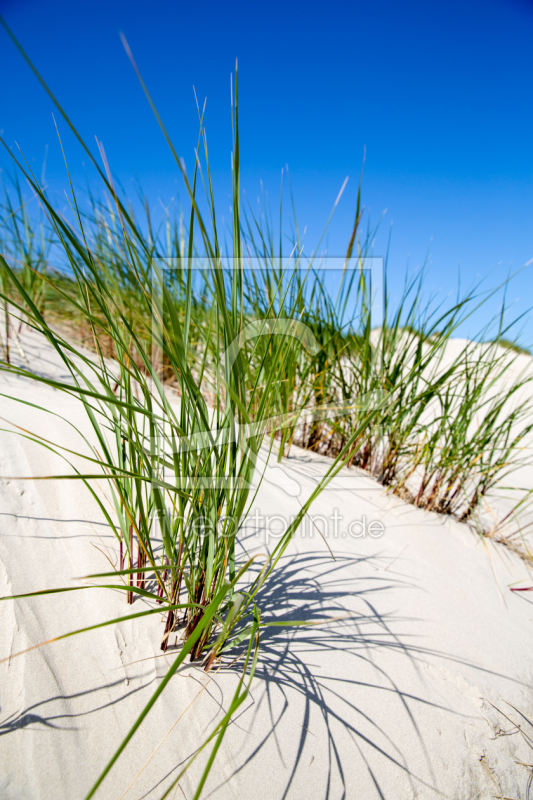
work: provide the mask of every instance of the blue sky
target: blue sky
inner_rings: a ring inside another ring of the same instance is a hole
[[[207,101],[206,128],[219,208],[229,208],[231,132],[229,77],[239,57],[242,184],[250,198],[256,198],[262,178],[274,207],[278,201],[280,169],[288,163],[301,227],[307,226],[308,248],[317,240],[346,175],[351,177],[328,234],[328,253],[339,256],[345,251],[353,220],[358,179],[366,147],[363,199],[367,216],[376,223],[386,208],[374,252],[381,256],[393,221],[390,272],[393,291],[399,290],[407,266],[421,265],[429,249],[428,288],[444,296],[455,290],[459,269],[464,287],[483,276],[492,286],[533,257],[533,59],[533,3],[520,0],[469,2],[236,3],[150,3],[131,1],[0,0],[1,12],[88,141],[102,140],[112,168],[127,188],[135,174],[152,200],[167,204],[177,193],[178,174],[118,38],[123,30],[180,154],[192,166],[197,133],[197,116],[192,87]],[[6,36],[0,30],[0,127],[8,144],[18,143],[28,159],[40,163],[48,143],[47,181],[55,191],[67,185],[52,118],[52,104]],[[515,279],[508,295],[516,314],[530,307],[533,263]],[[74,181],[83,182],[83,156],[60,124]],[[528,319],[521,341],[533,345],[533,320]],[[473,320],[479,328],[488,311]]]

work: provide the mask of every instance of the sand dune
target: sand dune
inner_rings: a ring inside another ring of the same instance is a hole
[[[312,627],[265,629],[257,676],[250,696],[231,724],[203,793],[205,797],[267,800],[337,798],[368,800],[526,798],[526,786],[532,754],[520,734],[501,735],[513,726],[494,706],[519,719],[506,701],[532,715],[533,707],[531,652],[533,600],[530,594],[509,592],[508,584],[532,578],[523,561],[503,546],[483,541],[464,525],[417,509],[383,493],[382,487],[357,470],[343,470],[313,506],[315,524],[299,530],[260,600],[264,618],[303,619],[322,623]],[[153,617],[120,624],[48,645],[0,664],[0,797],[65,800],[82,799],[150,696],[177,650],[160,655],[161,623]],[[88,492],[78,481],[21,481],[15,477],[66,474],[70,468],[49,450],[12,432],[0,432],[0,593],[6,595],[77,584],[75,578],[117,564],[117,543]],[[96,796],[111,800],[160,797],[187,758],[226,708],[239,675],[239,664],[210,674],[189,663],[178,672]],[[122,594],[100,589],[0,603],[2,658],[68,631],[129,613]],[[263,482],[242,536],[242,549],[254,554],[272,551],[282,522],[272,517],[294,515],[325,469],[325,458],[297,450],[281,464],[288,485]],[[31,380],[0,374],[0,392],[56,411],[56,417],[2,397],[2,418],[67,446],[81,447],[76,429],[91,435],[80,401]],[[32,369],[50,374],[62,371],[56,355],[41,342],[29,337],[23,346]],[[203,754],[170,797],[193,798]],[[299,499],[287,492],[290,479],[301,486]],[[384,526],[380,537],[367,532],[371,521]],[[138,598],[132,611],[148,607]],[[316,528],[328,533],[326,542]]]

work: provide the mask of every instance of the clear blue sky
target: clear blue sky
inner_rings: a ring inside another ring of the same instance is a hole
[[[256,198],[262,177],[274,205],[278,202],[280,169],[288,162],[301,226],[307,225],[309,247],[316,241],[346,175],[351,177],[328,236],[328,252],[335,256],[344,253],[353,221],[359,171],[366,146],[363,202],[374,222],[387,210],[376,245],[376,256],[384,253],[390,223],[394,221],[390,267],[393,286],[400,286],[408,261],[413,268],[431,251],[428,286],[445,294],[455,288],[459,267],[464,285],[490,273],[492,285],[533,257],[533,3],[525,0],[486,0],[482,2],[340,2],[198,3],[79,0],[0,0],[0,10],[88,141],[102,140],[114,173],[128,186],[135,173],[151,199],[167,203],[176,193],[177,173],[118,37],[123,30],[180,154],[192,165],[198,125],[192,84],[201,100],[207,95],[206,128],[219,203],[229,207],[231,131],[229,97],[230,73],[239,57],[242,181],[249,196]],[[52,104],[4,33],[0,30],[0,128],[9,144],[19,143],[28,159],[41,163],[46,143],[49,147],[47,180],[54,190],[67,185],[51,114]],[[519,313],[532,305],[533,264],[516,279],[509,295]],[[82,154],[65,134],[70,167],[78,183],[83,179]],[[533,344],[533,322],[528,321],[522,342]]]

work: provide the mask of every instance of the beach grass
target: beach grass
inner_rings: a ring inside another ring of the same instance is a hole
[[[103,186],[82,202],[69,177],[71,216],[67,220],[25,160],[11,154],[18,177],[4,195],[0,264],[0,292],[4,320],[0,369],[72,395],[84,406],[91,433],[75,452],[43,439],[37,431],[19,433],[57,452],[69,465],[61,480],[82,480],[115,535],[119,560],[116,569],[88,576],[96,585],[122,591],[129,606],[141,595],[150,605],[150,611],[132,612],[95,628],[146,615],[164,616],[163,652],[178,624],[184,625],[183,644],[152,697],[88,793],[92,798],[186,657],[210,670],[225,654],[243,651],[243,673],[227,711],[199,748],[212,747],[194,797],[199,797],[229,722],[246,697],[258,660],[261,628],[276,622],[262,617],[258,596],[316,497],[343,466],[358,466],[420,507],[472,521],[489,491],[518,463],[519,446],[531,430],[530,407],[512,402],[531,378],[526,376],[501,385],[519,353],[501,348],[508,330],[501,317],[496,344],[487,346],[482,357],[469,342],[450,360],[446,352],[460,325],[488,298],[476,287],[445,308],[425,300],[423,272],[410,279],[394,311],[385,285],[385,317],[379,329],[372,328],[371,291],[363,270],[347,270],[336,297],[327,287],[320,250],[304,258],[295,217],[295,239],[288,255],[267,217],[243,210],[241,201],[238,73],[236,69],[232,107],[233,147],[231,243],[227,260],[215,205],[201,108],[194,172],[189,177],[139,76],[180,172],[188,203],[186,215],[165,218],[162,230],[155,229],[149,206],[139,221],[115,184],[103,149],[94,157],[49,89],[45,87],[97,170]],[[273,450],[280,461],[296,445],[331,457],[330,466],[272,552],[258,567],[239,550],[239,535]],[[45,338],[64,364],[68,380],[37,376],[21,352],[18,337],[24,325]],[[359,264],[371,251],[372,234],[361,232],[360,191],[345,262]],[[39,202],[41,218],[30,215],[20,182],[23,178]],[[105,481],[113,503],[109,510],[94,486]],[[80,626],[68,636],[89,630]],[[249,257],[260,267],[249,269]]]

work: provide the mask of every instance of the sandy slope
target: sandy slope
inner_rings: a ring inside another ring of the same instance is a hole
[[[380,487],[356,471],[345,471],[317,501],[313,512],[329,520],[328,546],[311,526],[299,532],[260,601],[264,618],[325,620],[342,616],[337,622],[304,628],[270,628],[263,634],[260,664],[251,696],[230,728],[204,793],[204,797],[273,800],[448,798],[452,800],[499,797],[525,798],[528,770],[515,762],[532,763],[532,755],[520,735],[499,735],[513,727],[490,704],[508,710],[504,700],[533,713],[531,646],[533,625],[533,601],[530,594],[509,592],[508,583],[528,578],[524,563],[500,546],[484,544],[465,527],[414,508],[383,494]],[[150,617],[52,644],[0,665],[0,798],[81,799],[155,688],[173,654],[160,658],[161,624]],[[72,578],[109,567],[106,555],[116,563],[116,544],[84,487],[77,482],[21,481],[12,477],[68,472],[51,452],[10,432],[0,432],[0,593],[4,595],[48,587],[74,585]],[[183,759],[190,754],[228,703],[238,676],[238,666],[209,676],[189,664],[175,677],[97,796],[111,800],[160,797]],[[0,604],[0,658],[80,626],[128,613],[122,594],[91,590]],[[242,538],[243,549],[262,554],[277,541],[265,529],[276,530],[281,523],[265,516],[296,514],[299,500],[284,491],[296,480],[304,499],[324,469],[325,459],[300,452],[283,463],[286,484],[263,483]],[[44,405],[89,432],[80,404],[56,391],[2,375],[0,392]],[[59,419],[1,397],[2,417],[65,444],[80,444],[74,430]],[[51,352],[33,340],[26,351],[34,368],[48,373],[62,369]],[[349,525],[364,520],[383,522],[383,536],[351,537]],[[171,796],[193,798],[195,770]],[[126,791],[163,739],[161,746],[125,796]],[[331,519],[336,509],[337,537]],[[132,609],[144,609],[142,599]]]

